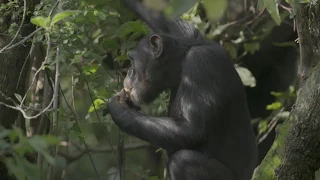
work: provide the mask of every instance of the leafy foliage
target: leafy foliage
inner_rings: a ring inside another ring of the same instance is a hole
[[[49,41],[50,46],[48,57],[43,69],[52,73],[58,60],[61,64],[60,101],[58,113],[59,119],[58,130],[62,138],[80,144],[65,151],[72,155],[79,153],[88,146],[104,146],[118,145],[118,132],[109,115],[102,118],[102,111],[106,106],[106,102],[114,93],[122,88],[122,81],[130,64],[126,55],[127,51],[135,46],[141,36],[151,33],[148,27],[134,16],[117,1],[111,0],[74,0],[62,1],[55,7],[56,1],[52,0],[41,0],[33,12],[27,12],[32,16],[30,23],[42,28],[31,40],[33,44],[40,44],[46,49]],[[245,22],[240,19],[230,20],[228,16],[243,17],[245,13],[231,11],[227,0],[173,0],[169,5],[160,1],[145,0],[144,3],[149,7],[163,10],[170,19],[180,17],[187,20],[198,28],[203,35],[210,40],[216,40],[226,49],[235,63],[235,67],[245,86],[256,87],[256,80],[250,71],[241,65],[241,58],[249,54],[254,54],[261,49],[261,43],[275,27],[279,25],[290,14],[286,12],[280,12],[276,0],[259,0],[257,11],[262,12],[265,8],[272,18],[265,13],[260,16],[252,12]],[[118,167],[116,152],[109,152],[102,158],[96,154],[93,161],[88,161],[88,156],[82,157],[79,163],[70,164],[75,160],[69,160],[66,165],[51,154],[49,148],[58,143],[58,138],[47,135],[39,135],[27,138],[23,132],[17,128],[10,130],[2,128],[0,134],[2,141],[0,145],[0,155],[9,154],[13,155],[2,159],[10,171],[17,179],[41,179],[40,169],[24,157],[28,154],[36,152],[42,155],[48,164],[53,164],[62,171],[68,169],[66,176],[72,179],[91,179],[99,176],[102,180],[111,177],[105,173],[112,167]],[[144,150],[137,151],[133,150],[127,162],[128,170],[127,179],[138,176],[144,177],[148,179],[157,179],[161,178],[150,175],[145,169],[152,168],[144,164]],[[156,116],[163,116],[167,114],[167,107],[170,92],[164,92],[150,105],[141,107],[145,113]],[[17,0],[13,0],[0,6],[0,31],[8,15],[20,16],[23,8]],[[277,101],[267,107],[269,110],[280,111],[287,96],[294,97],[295,92],[291,91],[287,93],[273,93],[278,97]],[[18,29],[18,22],[12,22],[5,34],[12,37]],[[267,131],[269,120],[260,122],[260,134]],[[132,143],[141,141],[125,135],[126,143]],[[22,102],[22,95],[15,94],[17,101]],[[96,162],[100,162],[98,172],[94,171]],[[59,55],[55,60],[57,46],[60,50]],[[274,45],[285,46],[292,44],[281,44],[275,42]],[[6,137],[10,137],[8,141],[2,140]],[[84,172],[80,173],[79,168],[83,168]],[[49,112],[47,118],[52,119]],[[58,146],[59,151],[64,147]]]
[[[52,136],[47,135],[39,136],[34,136],[31,138],[27,138],[19,128],[15,128],[11,130],[8,130],[1,126],[0,127],[0,137],[1,141],[0,146],[0,155],[1,157],[7,154],[11,154],[12,156],[1,160],[7,165],[10,174],[17,176],[15,177],[19,180],[32,179],[40,179],[40,171],[36,164],[31,163],[26,159],[24,157],[29,154],[33,152],[37,152],[43,155],[46,161],[51,164],[55,164],[54,158],[50,155],[48,151],[50,146],[57,144],[59,142],[57,138]]]

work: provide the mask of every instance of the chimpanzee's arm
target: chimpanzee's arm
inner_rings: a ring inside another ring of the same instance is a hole
[[[177,36],[191,38],[197,39],[201,39],[202,37],[198,30],[192,25],[187,22],[187,21],[179,19],[172,21],[173,20],[168,20],[164,17],[163,12],[157,12],[153,10],[149,9],[148,9],[138,0],[122,0],[126,7],[130,9],[134,12],[151,28],[154,33],[166,33]]]
[[[122,104],[124,100],[121,100],[125,98],[125,94],[120,95],[120,101],[116,99],[119,97],[113,96],[109,101],[108,107],[111,115],[114,121],[119,127],[121,129],[127,133],[146,141],[154,145],[167,149],[178,150],[178,149],[187,148],[197,147],[203,141],[206,134],[206,125],[205,120],[200,117],[197,119],[193,118],[193,116],[187,116],[175,119],[168,117],[155,117],[147,116],[141,113]],[[184,106],[188,107],[187,105]]]

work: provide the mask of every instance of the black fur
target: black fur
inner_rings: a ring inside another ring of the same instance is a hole
[[[124,91],[111,98],[108,104],[109,111],[114,121],[123,131],[153,144],[166,150],[168,155],[168,169],[171,180],[249,180],[256,165],[257,151],[254,137],[251,126],[244,88],[231,60],[223,48],[217,43],[203,40],[197,30],[183,21],[166,21],[162,15],[154,17],[137,1],[131,0],[124,0],[125,4],[139,15],[156,32],[143,38],[133,50],[128,53],[128,57],[132,60],[132,65],[124,82],[124,87],[131,90],[131,101],[135,106],[153,101],[163,90],[170,89],[171,93],[168,117],[154,117],[148,116],[138,111],[127,103]]]

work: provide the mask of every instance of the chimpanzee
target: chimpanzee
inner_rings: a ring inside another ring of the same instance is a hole
[[[127,7],[136,12],[139,17],[146,22],[153,32],[142,39],[133,50],[128,52],[128,58],[133,61],[124,81],[124,88],[129,91],[129,100],[127,100],[125,90],[110,98],[108,104],[109,111],[115,123],[125,132],[166,150],[168,158],[167,165],[170,179],[175,180],[249,180],[256,165],[257,155],[256,143],[250,122],[250,118],[244,88],[231,60],[226,52],[218,43],[204,40],[198,31],[185,21],[181,20],[170,21],[165,19],[162,13],[155,14],[146,8],[137,0],[122,0]],[[140,112],[134,107],[153,101],[163,90],[171,89],[168,117],[151,117]]]

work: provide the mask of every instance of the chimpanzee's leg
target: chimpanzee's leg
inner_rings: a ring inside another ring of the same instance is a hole
[[[179,150],[171,156],[168,166],[169,170],[170,180],[236,180],[232,172],[220,162],[214,159],[207,159],[205,156],[198,152],[190,150]]]

